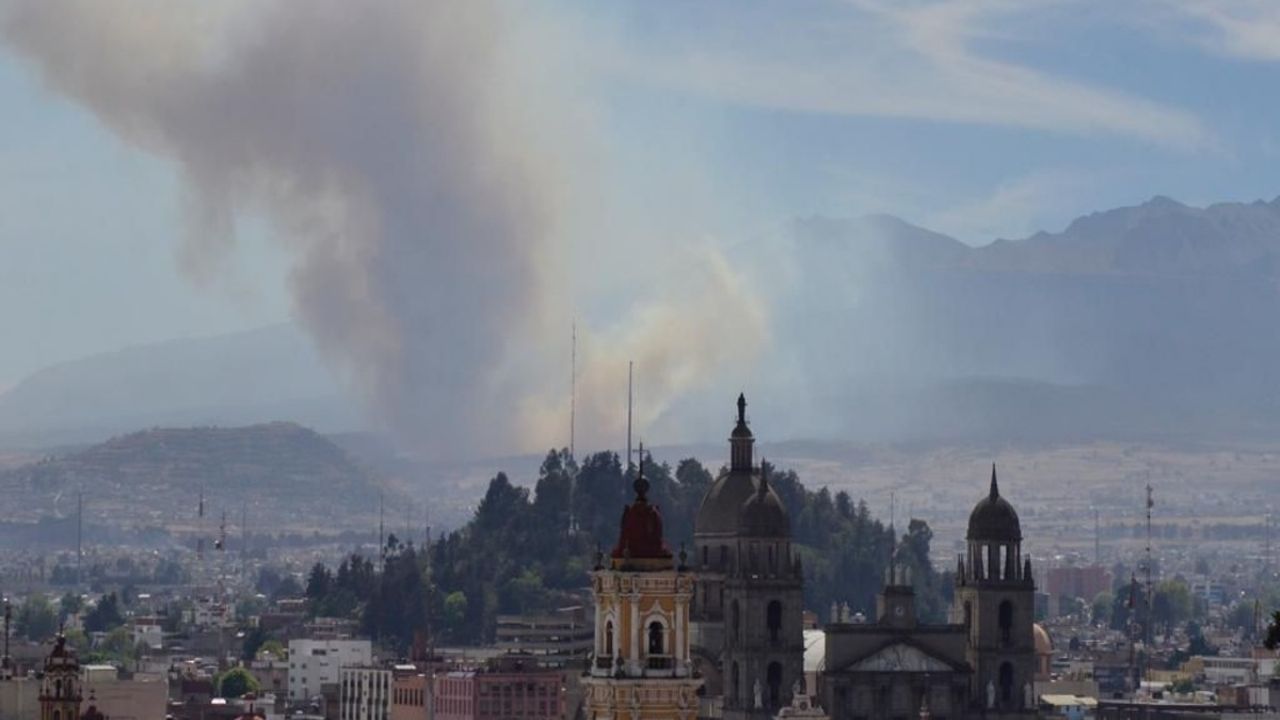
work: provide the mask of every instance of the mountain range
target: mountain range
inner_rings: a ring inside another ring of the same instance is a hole
[[[760,286],[772,325],[770,349],[755,361],[752,394],[765,398],[774,431],[790,439],[839,437],[855,440],[1038,441],[1101,437],[1273,437],[1280,423],[1280,200],[1192,207],[1158,196],[1147,202],[1079,217],[1061,231],[973,246],[887,215],[847,219],[812,217],[791,221],[779,237],[739,244],[732,254]],[[289,419],[329,432],[364,427],[355,404],[296,327],[278,326],[245,333],[132,348],[46,368],[0,395],[0,446],[34,446],[95,440],[142,427],[161,425],[230,425]]]

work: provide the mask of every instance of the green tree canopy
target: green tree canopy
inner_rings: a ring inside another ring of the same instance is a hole
[[[258,680],[253,674],[243,667],[235,667],[222,674],[218,680],[218,692],[220,696],[229,699],[241,697],[249,692],[258,693],[260,689],[260,684]]]

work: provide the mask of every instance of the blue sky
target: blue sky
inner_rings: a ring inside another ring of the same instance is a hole
[[[846,216],[883,211],[972,243],[1060,228],[1074,216],[1167,194],[1190,204],[1274,197],[1280,193],[1280,93],[1275,92],[1280,62],[1280,3],[1243,1],[1133,2],[1012,1],[930,2],[804,0],[797,2],[661,2],[561,3],[543,17],[562,57],[579,68],[562,97],[589,116],[620,218],[652,217],[723,244],[770,234],[794,215]],[[0,329],[6,342],[0,357],[0,389],[50,363],[148,341],[250,328],[290,319],[289,258],[261,217],[241,216],[237,250],[217,276],[193,279],[177,260],[187,199],[174,164],[113,134],[87,107],[44,86],[37,65],[0,45]],[[600,260],[634,261],[634,247],[579,247],[578,269]]]

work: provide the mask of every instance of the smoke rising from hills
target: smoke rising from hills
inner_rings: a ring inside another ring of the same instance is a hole
[[[411,448],[432,455],[464,454],[513,436],[516,450],[565,442],[567,331],[574,301],[555,269],[564,267],[579,189],[592,184],[590,144],[567,89],[571,66],[535,38],[545,24],[506,5],[478,0],[461,3],[382,2],[357,5],[339,0],[276,4],[137,2],[124,7],[87,0],[52,3],[34,0],[1,4],[4,43],[31,62],[52,89],[80,103],[123,140],[175,163],[190,197],[190,231],[180,251],[181,262],[196,280],[214,279],[234,246],[236,220],[244,212],[266,216],[295,259],[290,280],[295,313],[321,351],[367,399],[372,415]],[[617,395],[625,382],[625,358],[640,359],[648,391],[640,417],[656,418],[670,397],[713,373],[730,352],[749,356],[764,341],[765,318],[727,266],[713,254],[703,262],[704,281],[697,290],[642,307],[635,318],[596,335],[581,328],[583,398]],[[625,420],[611,403],[586,402],[578,409],[584,440],[603,440]],[[725,308],[746,308],[724,323]]]

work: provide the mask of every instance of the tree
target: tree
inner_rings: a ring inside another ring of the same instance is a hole
[[[258,693],[261,685],[255,676],[243,667],[235,667],[220,676],[218,680],[218,692],[220,696],[228,699],[239,698],[249,692]]]
[[[1183,582],[1175,579],[1161,582],[1156,588],[1152,602],[1152,617],[1154,622],[1164,625],[1166,632],[1172,631],[1173,627],[1187,621],[1192,615],[1192,602],[1189,587]]]
[[[65,622],[67,618],[80,613],[83,608],[84,604],[83,598],[74,592],[68,591],[60,598],[58,614],[60,622]]]
[[[136,659],[136,647],[127,628],[120,626],[111,630],[101,642],[98,649],[101,656],[105,659],[125,663]]]
[[[468,604],[467,597],[462,591],[454,591],[447,596],[444,602],[444,622],[447,628],[454,629],[459,627],[464,621],[467,615],[467,610]]]
[[[1109,623],[1114,601],[1114,597],[1112,593],[1108,591],[1102,591],[1093,599],[1091,612],[1092,622],[1096,625]]]
[[[19,609],[16,619],[18,631],[25,637],[30,640],[42,642],[53,636],[58,627],[58,620],[57,615],[48,599],[41,595],[32,595]]]
[[[84,617],[84,626],[87,632],[106,632],[122,624],[124,620],[119,608],[119,600],[114,592],[101,597],[95,605]]]

